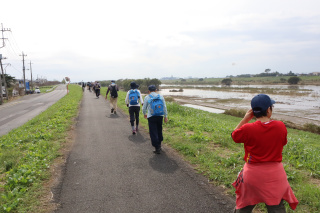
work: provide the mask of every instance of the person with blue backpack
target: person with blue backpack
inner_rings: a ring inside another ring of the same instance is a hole
[[[162,130],[163,121],[166,123],[168,120],[167,115],[167,109],[165,101],[163,96],[159,94],[156,93],[156,89],[155,85],[151,85],[148,87],[148,91],[149,95],[146,96],[144,100],[143,110],[144,118],[148,119],[149,131],[150,136],[152,145],[155,149],[154,153],[156,154],[160,154],[161,152],[161,144],[163,140],[163,135]]]
[[[138,90],[139,84],[138,86],[135,82],[131,82],[130,84],[130,88],[131,88],[127,93],[125,100],[128,108],[129,106],[130,121],[132,130],[132,134],[136,134],[138,130],[139,122],[140,103],[140,101],[143,107],[143,101],[140,90]],[[136,127],[134,127],[134,123],[136,120]]]

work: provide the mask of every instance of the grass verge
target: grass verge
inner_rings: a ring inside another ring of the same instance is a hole
[[[79,104],[82,97],[81,87],[74,85],[69,85],[69,94],[65,96],[42,113],[22,126],[10,132],[6,135],[0,137],[0,203],[0,212],[42,212],[41,205],[39,200],[45,193],[43,185],[50,177],[49,169],[54,159],[60,155],[59,151],[65,142],[68,130],[70,129],[78,112]]]
[[[167,102],[169,118],[169,122],[164,125],[164,142],[179,152],[183,158],[195,166],[196,170],[206,176],[210,182],[215,185],[224,187],[229,195],[235,195],[232,184],[236,178],[238,173],[242,168],[244,164],[243,157],[244,153],[243,149],[243,145],[234,143],[231,138],[230,134],[241,119],[241,118],[223,114],[216,114],[181,106],[174,102]],[[319,143],[320,139],[320,135],[295,129],[288,128],[288,144],[284,147],[283,154],[283,163],[291,186],[300,202],[295,212],[320,212],[320,147]],[[128,110],[124,102],[126,93],[119,91],[118,106],[128,113]],[[143,118],[142,113],[140,114],[141,125],[147,129],[147,120]],[[293,212],[287,204],[286,203],[287,212]],[[260,210],[265,211],[264,206],[259,204]]]

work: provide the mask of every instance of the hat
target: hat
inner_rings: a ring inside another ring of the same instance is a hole
[[[274,104],[275,104],[275,101],[271,99],[268,95],[264,94],[257,94],[251,101],[251,106],[254,112],[263,112],[267,110],[268,108]]]
[[[111,80],[112,83],[115,83],[115,80]]]
[[[156,91],[156,89],[155,85],[150,85],[148,88],[148,90],[152,92],[152,91]]]
[[[138,86],[134,81],[130,83],[131,90],[132,89],[134,89],[138,88],[139,84]]]

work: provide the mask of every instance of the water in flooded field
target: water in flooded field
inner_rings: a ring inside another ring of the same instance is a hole
[[[270,88],[275,90],[288,91],[294,91],[298,93],[305,93],[305,95],[291,95],[267,94],[276,101],[275,108],[276,112],[284,115],[305,118],[315,121],[320,122],[320,86],[293,86],[295,87],[284,85],[233,85],[230,87],[236,88],[240,88],[249,87],[254,89],[259,88]],[[166,97],[166,95],[183,97],[183,96],[192,98],[195,100],[202,102],[207,102],[218,103],[228,108],[237,108],[246,109],[250,108],[250,102],[252,98],[257,94],[253,93],[250,93],[245,90],[241,91],[220,91],[210,90],[198,88],[199,87],[212,87],[212,85],[197,85],[193,88],[184,89],[183,92],[168,92],[172,89],[162,89],[158,92]],[[175,85],[160,85],[163,86],[169,86],[173,89]],[[215,87],[221,87],[220,85]]]

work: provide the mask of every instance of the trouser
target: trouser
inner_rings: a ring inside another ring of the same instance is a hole
[[[117,111],[117,98],[114,98],[110,97],[110,106],[113,110],[114,108],[114,111]]]
[[[161,148],[161,142],[163,141],[162,126],[163,120],[163,116],[153,116],[148,118],[149,132],[151,140],[152,146],[156,148],[157,149]]]
[[[130,106],[129,109],[130,120],[131,126],[134,126],[134,121],[136,121],[136,126],[140,125],[139,124],[139,118],[140,106]]]
[[[283,201],[282,199],[279,205],[274,205],[272,206],[266,205],[268,213],[286,213],[286,211],[285,207],[283,203]],[[239,209],[237,209],[233,212],[238,213],[251,213],[253,209],[255,206],[256,205],[252,205]]]
[[[96,89],[95,91],[96,93],[96,97],[99,97],[100,95],[100,89]]]

